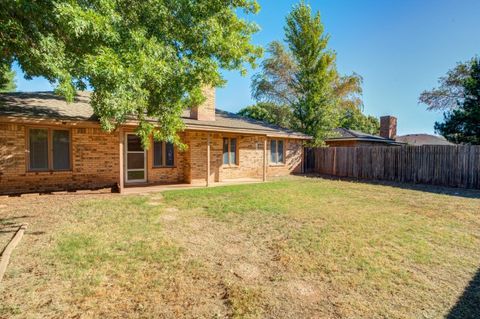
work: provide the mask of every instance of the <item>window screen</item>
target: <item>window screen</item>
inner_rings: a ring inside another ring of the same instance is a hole
[[[228,152],[229,146],[229,140],[228,138],[224,138],[223,141],[223,164],[229,164],[229,156]]]
[[[166,149],[166,161],[165,165],[168,166],[174,166],[174,145],[171,143],[166,143],[165,147]]]
[[[284,161],[284,144],[283,140],[278,140],[277,143],[277,162],[279,163],[283,163]]]
[[[230,164],[235,164],[237,163],[236,154],[236,140],[237,139],[234,138],[230,139]]]
[[[270,151],[271,157],[271,161],[272,163],[276,163],[277,161],[277,156],[276,150],[277,152],[276,140],[271,140]]]
[[[237,139],[235,138],[224,138],[223,141],[223,164],[230,165],[237,165]]]
[[[53,170],[66,170],[70,169],[70,140],[69,131],[63,130],[53,130],[52,133],[53,158]]]
[[[172,143],[167,142],[155,141],[154,144],[154,166],[157,167],[170,166],[174,166],[175,162],[174,157],[175,157],[174,152],[174,144]]]
[[[154,166],[162,166],[163,164],[163,143],[159,141],[155,141],[154,144]]]
[[[48,129],[30,129],[29,132],[29,165],[31,170],[48,170]]]
[[[282,140],[271,140],[270,145],[270,159],[271,163],[277,164],[284,163],[284,141]]]

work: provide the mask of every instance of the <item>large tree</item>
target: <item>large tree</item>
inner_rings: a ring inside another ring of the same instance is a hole
[[[380,131],[380,124],[379,119],[373,116],[363,114],[361,110],[357,108],[346,108],[342,110],[339,122],[339,127],[350,129],[370,134],[378,135]]]
[[[296,120],[293,116],[292,112],[289,106],[285,105],[278,105],[274,103],[270,102],[259,102],[259,103],[246,107],[240,110],[238,114],[242,116],[272,124],[285,128],[292,128],[297,125],[293,124]]]
[[[252,78],[252,97],[257,101],[257,105],[241,110],[241,114],[270,122],[278,118],[284,123],[274,123],[282,126],[285,122],[289,128],[300,130],[315,137],[318,144],[331,134],[333,128],[339,125],[354,129],[365,128],[372,133],[371,117],[367,117],[362,114],[363,103],[361,98],[362,90],[362,78],[356,74],[342,76],[337,72],[335,64],[335,54],[327,48],[329,36],[325,34],[319,13],[313,15],[309,6],[302,3],[293,8],[292,12],[287,18],[287,24],[285,28],[287,48],[281,42],[275,41],[269,44],[267,50],[268,56],[261,62],[261,71]],[[284,115],[283,117],[269,116],[268,111]],[[268,109],[261,107],[260,103],[268,103]],[[287,116],[286,107],[290,108],[291,116]]]
[[[254,0],[48,0],[41,1],[19,0],[4,0],[0,13],[0,71],[14,61],[18,62],[28,78],[35,76],[43,76],[56,85],[56,92],[69,101],[73,100],[76,90],[82,90],[90,86],[93,90],[91,101],[94,111],[99,116],[103,129],[110,130],[132,117],[140,122],[138,132],[147,146],[148,137],[153,131],[158,139],[179,142],[177,133],[183,126],[180,117],[183,109],[203,100],[201,89],[203,85],[218,86],[224,82],[219,72],[220,68],[245,72],[245,62],[253,65],[262,50],[250,43],[251,35],[259,29],[256,25],[238,17],[238,13],[242,11],[247,14],[258,12],[258,3]],[[146,119],[157,118],[156,126]]]
[[[285,35],[285,40],[288,46],[297,69],[291,86],[297,94],[297,100],[291,105],[294,116],[298,119],[299,129],[305,133],[314,137],[317,144],[322,143],[325,138],[329,136],[338,123],[338,119],[336,109],[337,103],[332,84],[336,77],[335,60],[335,54],[327,48],[329,35],[324,33],[319,11],[312,15],[311,7],[302,2],[294,7],[292,11],[286,18]]]
[[[449,70],[445,76],[439,78],[439,87],[423,91],[419,98],[419,103],[427,104],[427,109],[435,111],[438,110],[452,110],[459,106],[457,102],[463,100],[465,96],[464,85],[464,81],[470,75],[472,64],[471,60],[468,62],[457,63],[456,67],[451,70]]]
[[[480,58],[474,58],[469,64],[469,71],[462,82],[462,98],[457,100],[457,106],[453,109],[444,113],[444,122],[440,123],[435,123],[435,130],[448,140],[455,143],[476,144],[480,144]]]

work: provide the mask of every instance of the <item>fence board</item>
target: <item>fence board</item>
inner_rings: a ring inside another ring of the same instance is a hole
[[[404,146],[400,147],[339,147],[317,148],[307,150],[313,155],[308,164],[307,171],[312,171],[320,174],[365,179],[384,180],[411,183],[431,184],[456,187],[480,189],[480,146]]]

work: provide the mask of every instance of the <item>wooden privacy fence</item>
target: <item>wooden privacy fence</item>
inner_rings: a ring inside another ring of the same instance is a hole
[[[335,147],[306,149],[306,171],[327,175],[364,179],[383,180],[411,183],[417,183],[480,189],[480,146],[403,146],[399,147]]]

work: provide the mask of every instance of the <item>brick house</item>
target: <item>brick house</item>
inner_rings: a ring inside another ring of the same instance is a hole
[[[126,123],[112,133],[102,131],[90,105],[88,93],[79,93],[74,102],[67,104],[63,99],[48,92],[0,94],[0,194],[8,194],[115,187],[120,190],[131,185],[184,183],[209,185],[216,182],[244,178],[266,179],[270,176],[278,176],[302,172],[303,143],[310,138],[303,134],[275,127],[215,109],[215,89],[205,89],[207,99],[203,104],[190,110],[182,116],[186,129],[179,134],[188,149],[181,151],[171,144],[152,140],[149,150],[143,150],[139,139],[134,133],[136,123],[132,121]]]

